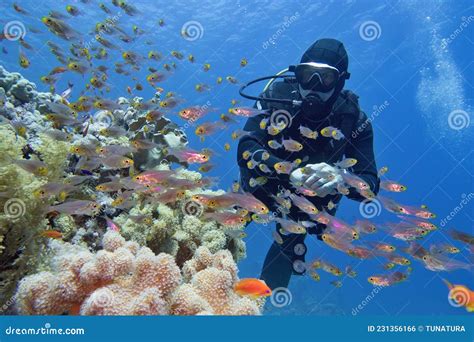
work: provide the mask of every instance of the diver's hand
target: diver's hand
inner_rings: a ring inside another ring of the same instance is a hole
[[[290,175],[290,182],[296,187],[298,187],[303,186],[303,185],[305,181],[309,176],[309,174],[307,174],[303,171],[306,169],[302,168],[298,168],[298,169],[293,170]]]
[[[319,163],[317,164],[309,164],[302,168],[293,171],[290,177],[290,182],[294,173],[294,179],[298,179],[298,183],[302,186],[316,192],[319,197],[324,197],[334,192],[339,184],[343,184],[343,179],[340,173],[341,170],[325,163]]]

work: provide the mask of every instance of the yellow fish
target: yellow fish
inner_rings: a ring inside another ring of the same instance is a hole
[[[84,64],[79,62],[72,62],[67,65],[67,67],[68,69],[74,72],[76,72],[82,75],[84,75],[88,70],[89,69],[87,65]]]
[[[309,139],[316,139],[318,136],[318,132],[316,131],[314,131],[304,126],[301,126],[300,124],[299,128],[300,134],[305,137]]]
[[[340,161],[335,163],[335,166],[345,169],[345,168],[349,168],[353,166],[357,163],[357,159],[353,158],[346,158]]]
[[[282,145],[275,140],[270,140],[269,142],[268,140],[268,144],[270,148],[274,149],[278,149],[282,147]]]
[[[26,55],[20,50],[19,57],[19,63],[21,67],[26,69],[27,68],[30,66],[30,62]]]
[[[378,176],[380,177],[384,175],[388,170],[388,168],[389,167],[385,166],[381,168],[380,169],[378,172]]]
[[[283,162],[278,162],[274,164],[274,168],[277,173],[280,174],[290,174],[293,169],[295,165],[294,162],[290,162],[282,161]]]
[[[262,176],[260,177],[254,178],[250,178],[249,183],[250,187],[254,187],[263,185],[267,183],[268,179],[267,177]]]
[[[242,153],[242,157],[244,160],[248,160],[250,158],[251,154],[251,152],[247,150]]]
[[[159,52],[151,50],[148,54],[148,58],[151,59],[159,61],[162,58]]]
[[[267,133],[273,136],[274,136],[280,133],[281,132],[281,128],[280,130],[279,128],[272,125],[271,125],[267,127]]]
[[[320,276],[316,271],[312,270],[309,273],[310,277],[314,280],[316,281],[320,281]]]

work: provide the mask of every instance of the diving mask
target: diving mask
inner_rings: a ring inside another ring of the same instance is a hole
[[[308,91],[326,93],[334,89],[341,75],[338,69],[327,64],[312,62],[307,63],[302,63],[295,66],[294,71],[297,81],[302,89]]]

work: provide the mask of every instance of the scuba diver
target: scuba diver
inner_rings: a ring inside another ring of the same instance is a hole
[[[277,194],[289,190],[295,192],[293,184],[301,184],[303,188],[313,190],[318,196],[306,197],[320,211],[324,210],[333,217],[342,196],[340,189],[344,187],[344,170],[334,164],[348,158],[354,158],[358,162],[347,170],[368,184],[373,195],[378,194],[379,182],[373,149],[373,134],[371,125],[365,113],[360,110],[357,95],[348,90],[343,90],[346,81],[350,76],[348,69],[348,55],[342,43],[334,39],[319,39],[303,53],[300,64],[288,68],[273,76],[263,77],[241,86],[240,93],[245,98],[256,100],[255,107],[267,111],[249,118],[244,128],[245,134],[239,141],[237,158],[240,169],[241,187],[267,205],[272,215],[302,223],[310,216],[293,205],[286,213],[275,200]],[[261,277],[270,288],[287,287],[292,274],[303,275],[306,269],[305,256],[307,249],[304,243],[306,234],[282,233],[281,226],[277,221],[275,234],[279,236],[270,247],[264,262]],[[249,85],[265,80],[270,80],[260,96],[251,96],[243,92]],[[315,235],[320,240],[326,225],[318,223],[307,228],[306,233]],[[348,198],[358,201],[367,200],[355,188],[349,187],[345,193]],[[339,136],[320,134],[321,130],[329,125]],[[302,145],[296,146],[283,146],[282,141],[291,139]],[[279,165],[292,166],[289,172],[281,172],[275,164]],[[284,129],[271,131],[267,127],[271,125]],[[255,186],[255,179],[267,180]],[[255,162],[249,169],[248,160]],[[290,71],[294,75],[284,75]]]

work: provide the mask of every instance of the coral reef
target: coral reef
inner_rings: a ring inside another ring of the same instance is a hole
[[[147,203],[143,207],[137,206],[133,207],[129,213],[124,213],[115,218],[121,229],[123,236],[148,246],[156,253],[163,252],[173,255],[180,266],[191,257],[199,246],[206,246],[212,253],[224,249],[230,250],[237,262],[246,256],[245,245],[241,239],[235,238],[225,233],[230,228],[213,221],[203,221],[199,216],[202,212],[191,213],[187,214],[184,207],[188,204],[199,206],[190,198],[195,192],[187,191],[186,196],[176,208],[161,203]],[[185,170],[178,173],[179,176],[189,180],[198,181],[202,178],[199,173]],[[157,216],[146,226],[137,222],[132,218],[140,215],[152,217]],[[222,194],[222,191],[207,190],[200,192],[210,195]]]
[[[228,251],[222,250],[214,254],[205,247],[200,247],[193,258],[186,262],[183,270],[184,276],[171,255],[163,253],[156,255],[147,247],[139,247],[138,243],[127,241],[116,232],[108,231],[103,237],[103,249],[94,254],[84,248],[66,243],[56,242],[56,255],[52,260],[51,271],[45,271],[26,277],[20,282],[16,296],[16,305],[20,314],[39,314],[46,315],[67,313],[72,314],[79,313],[83,315],[167,315],[194,315],[201,314],[252,315],[259,314],[260,310],[256,302],[239,296],[232,290],[237,277],[237,267]]]
[[[0,235],[3,241],[0,250],[0,262],[5,266],[0,273],[0,299],[7,300],[11,295],[16,283],[23,274],[35,266],[44,247],[44,243],[37,236],[38,232],[46,229],[47,221],[44,217],[44,200],[34,195],[37,189],[48,182],[59,180],[62,175],[62,169],[66,160],[67,148],[62,142],[46,139],[38,148],[48,169],[48,174],[41,176],[36,176],[13,164],[12,160],[21,159],[23,155],[22,149],[27,143],[22,137],[15,135],[14,131],[4,126],[0,126],[0,135],[2,139],[0,145],[0,208],[4,208],[0,215]]]
[[[0,209],[0,262],[3,266],[0,272],[0,304],[11,303],[17,288],[17,311],[22,314],[57,314],[66,313],[97,314],[257,314],[259,310],[254,301],[238,297],[231,289],[237,278],[236,262],[245,256],[245,245],[240,236],[227,233],[244,226],[227,226],[202,215],[208,209],[191,199],[196,194],[219,195],[224,191],[208,189],[213,184],[198,172],[187,170],[188,165],[167,151],[186,147],[187,137],[177,126],[163,115],[152,122],[145,119],[148,111],[141,110],[142,98],[118,98],[119,109],[99,110],[90,115],[71,111],[81,106],[54,94],[37,92],[35,85],[16,73],[9,73],[0,66]],[[175,182],[184,184],[182,188],[172,189],[167,192],[177,191],[174,198],[160,201],[159,195],[132,180],[133,176],[147,170],[171,171]],[[106,158],[98,152],[109,147],[126,151],[116,157],[132,159],[131,167],[105,167],[101,161]],[[94,204],[98,210],[75,209],[53,210],[62,205],[68,206],[75,201]],[[62,110],[71,116],[71,125],[58,122],[55,118]],[[97,186],[107,183],[121,183],[117,189],[103,191]],[[150,147],[136,149],[132,143],[136,139],[146,142]],[[128,134],[103,134],[109,128],[126,131]],[[3,305],[3,313],[14,313],[12,305]],[[104,297],[113,299],[109,306],[100,304]],[[212,297],[208,291],[219,293],[219,298]],[[111,229],[118,230],[127,242]],[[169,284],[163,280],[162,276],[169,277]],[[180,168],[171,170],[174,163]]]

